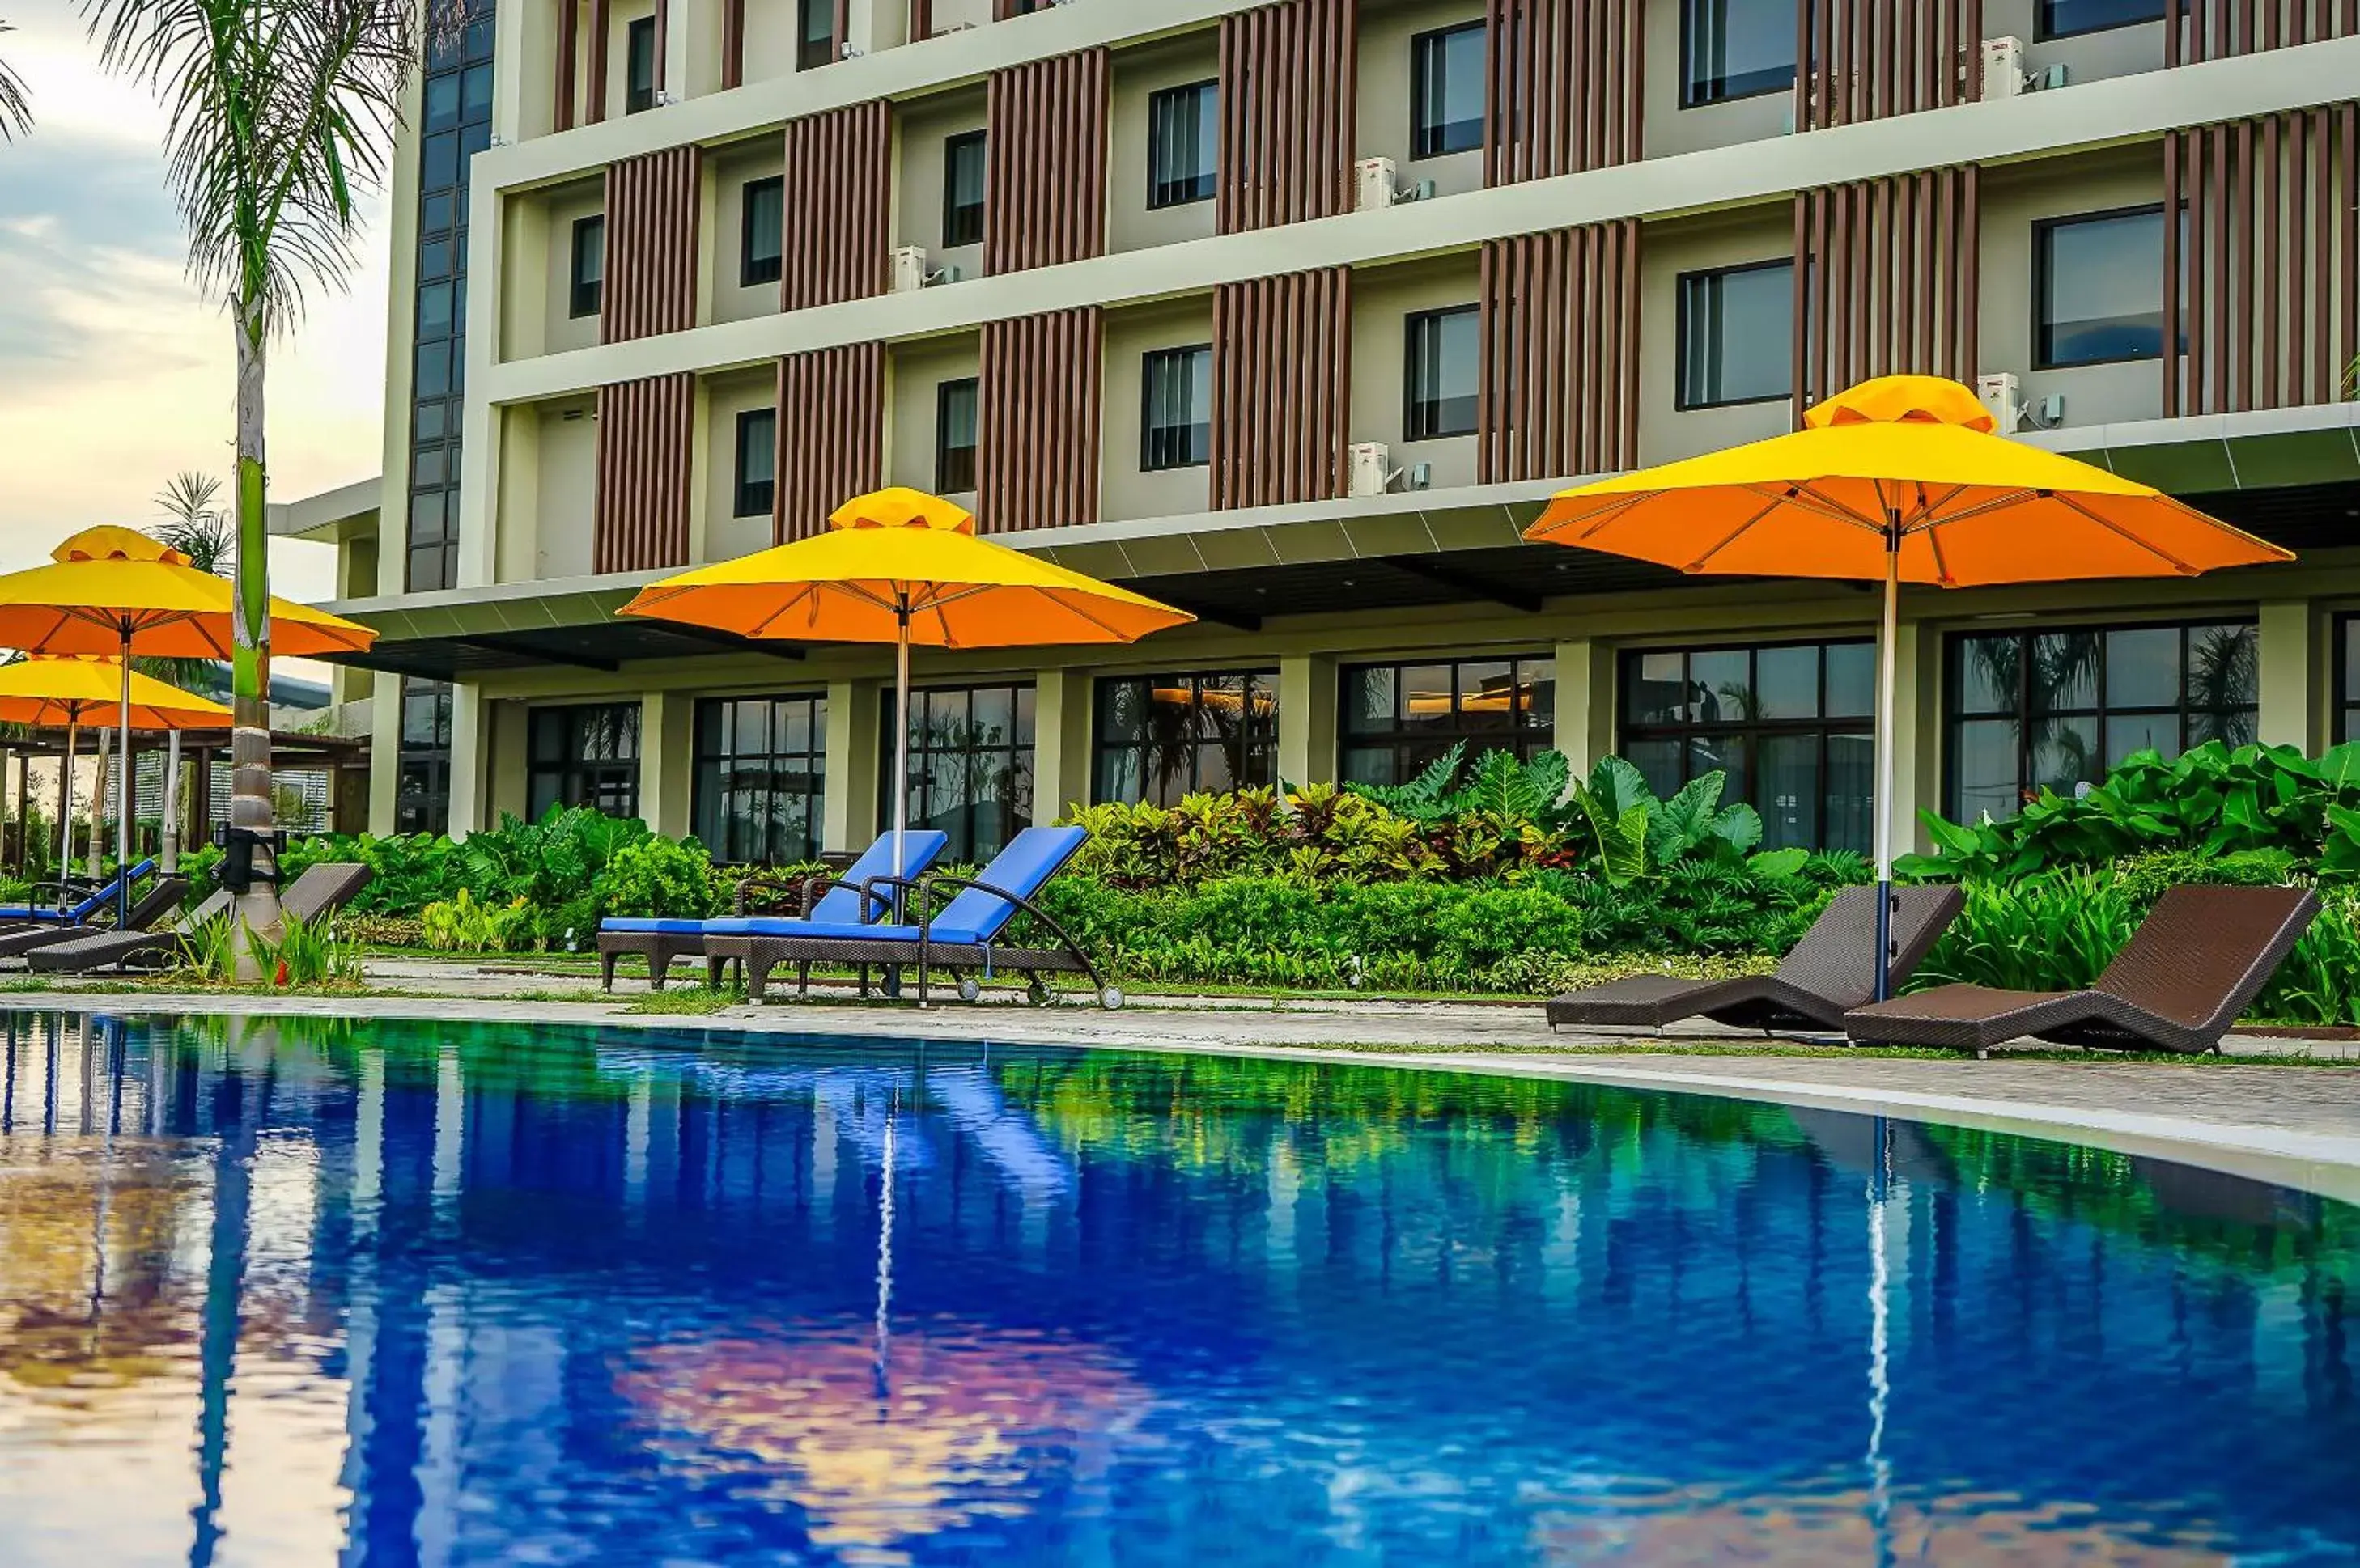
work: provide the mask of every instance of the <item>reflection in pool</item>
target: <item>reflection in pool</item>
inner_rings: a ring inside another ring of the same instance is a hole
[[[748,1043],[733,1036],[207,1018],[115,1021],[11,1016],[0,1087],[0,1528],[6,1563],[2352,1563],[2360,1553],[2360,1212],[2292,1192],[2053,1143],[1725,1101],[1355,1067],[1019,1048]]]

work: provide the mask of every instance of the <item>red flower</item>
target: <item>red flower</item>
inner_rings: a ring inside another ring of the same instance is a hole
[[[282,958],[278,964],[274,983],[277,987],[285,988],[290,983],[290,971],[286,963]]]

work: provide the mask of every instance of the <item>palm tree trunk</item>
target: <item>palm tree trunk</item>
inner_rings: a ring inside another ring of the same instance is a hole
[[[238,544],[235,584],[235,647],[233,652],[233,768],[231,822],[235,827],[266,834],[272,828],[271,745],[268,726],[269,635],[265,485],[265,323],[262,304],[249,294],[236,301],[232,311],[236,342],[235,521]],[[274,863],[268,849],[256,850],[254,882],[237,899],[237,911],[248,931],[276,936],[280,921]],[[260,962],[246,944],[239,943],[237,964],[241,981],[260,979]]]

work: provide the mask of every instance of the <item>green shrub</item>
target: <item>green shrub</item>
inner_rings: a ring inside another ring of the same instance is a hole
[[[2142,912],[2125,879],[2109,871],[2071,870],[2001,881],[1969,882],[1960,916],[1938,942],[1914,977],[1913,988],[1961,982],[2021,991],[2078,989],[2091,985],[2134,933]]]
[[[421,918],[422,944],[432,951],[479,953],[505,951],[520,939],[529,939],[532,916],[530,902],[521,896],[504,905],[477,904],[471,890],[463,886],[453,899],[428,905]]]
[[[2339,890],[2327,896],[2318,919],[2300,941],[2256,1004],[2254,1015],[2264,1019],[2310,1025],[2360,1026],[2360,894]]]
[[[679,842],[647,834],[619,844],[586,888],[594,915],[702,919],[714,912],[714,888],[709,855],[694,838]],[[555,906],[561,909],[574,906],[575,899],[565,899]]]

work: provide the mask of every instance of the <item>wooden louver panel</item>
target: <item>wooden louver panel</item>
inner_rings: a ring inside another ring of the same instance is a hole
[[[1486,183],[1496,186],[1636,161],[1643,155],[1644,0],[1488,0],[1489,126],[1486,138]]]
[[[1487,243],[1481,253],[1480,313],[1482,354],[1478,483],[1496,484],[1619,471],[1637,464],[1639,394],[1639,223],[1622,220]]]
[[[1349,210],[1352,202],[1358,35],[1355,0],[1288,0],[1282,4],[1226,16],[1219,26],[1220,139],[1217,191],[1218,232],[1236,233],[1336,215]]]
[[[695,325],[702,151],[692,145],[633,158],[608,167],[606,179],[605,275],[601,310],[602,338],[609,343],[686,330]]]
[[[1339,267],[1221,285],[1215,289],[1211,449],[1211,505],[1221,509],[1286,504],[1343,495],[1348,483],[1350,366],[1350,271]]]
[[[1093,307],[985,322],[980,344],[978,474],[979,527],[983,532],[1005,532],[1093,522],[1098,515],[1102,313]]]
[[[557,18],[552,93],[552,130],[559,133],[573,128],[575,121],[578,75],[577,58],[580,27],[578,0],[555,0]]]
[[[600,574],[666,568],[686,564],[688,556],[694,377],[686,372],[601,387],[598,390],[593,570]]]
[[[2165,0],[2164,16],[2166,65],[2173,66],[2360,35],[2360,0]]]
[[[993,72],[989,82],[984,268],[992,275],[1098,256],[1105,253],[1109,93],[1108,50],[1095,49]]]
[[[828,515],[848,499],[882,485],[885,365],[883,344],[870,342],[789,355],[779,361],[773,524],[776,543],[810,537],[823,530]]]
[[[2165,139],[2165,212],[2185,211],[2185,226],[2164,223],[2164,278],[2185,277],[2185,290],[2164,289],[2164,415],[2171,417],[2333,402],[2360,348],[2360,105],[2347,103],[2169,133]]]
[[[1972,384],[1977,375],[1979,169],[1967,165],[1803,191],[1794,197],[1797,411],[1862,380],[1886,374],[1932,374]]]
[[[1795,85],[1795,121],[1797,130],[1814,130],[1940,108],[1981,99],[1983,0],[1800,0],[1797,9],[1797,60],[1803,62]]]
[[[784,187],[781,309],[791,311],[882,294],[889,287],[890,264],[891,132],[890,105],[880,99],[790,122],[784,132],[784,169],[794,172]]]
[[[744,78],[746,0],[724,0],[721,22],[721,86],[725,91],[742,86]]]

